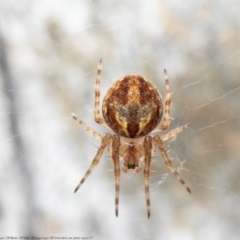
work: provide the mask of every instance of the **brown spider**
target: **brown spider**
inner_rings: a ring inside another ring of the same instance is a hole
[[[101,145],[90,167],[76,188],[74,192],[76,192],[84,182],[98,163],[106,147],[108,149],[113,161],[115,178],[115,213],[118,217],[119,190],[120,170],[120,162],[122,165],[122,171],[126,173],[129,169],[133,169],[139,174],[142,165],[144,168],[144,177],[146,200],[148,218],[150,218],[150,208],[149,185],[150,165],[152,156],[156,147],[158,147],[164,159],[167,166],[171,171],[184,186],[189,193],[191,193],[190,189],[174,168],[170,160],[164,147],[163,141],[173,137],[191,125],[189,124],[184,125],[173,130],[166,134],[162,135],[150,136],[149,134],[163,131],[167,129],[170,123],[170,114],[171,96],[167,71],[164,70],[166,88],[165,109],[163,124],[159,126],[163,113],[163,103],[162,98],[157,89],[144,77],[137,75],[128,75],[118,80],[108,91],[103,101],[102,108],[102,112],[104,120],[99,116],[100,86],[100,81],[102,66],[102,58],[98,65],[95,89],[95,99],[94,118],[97,123],[105,127],[110,128],[116,133],[112,135],[108,134],[104,136],[99,134],[73,114],[72,117],[97,139],[101,140]]]

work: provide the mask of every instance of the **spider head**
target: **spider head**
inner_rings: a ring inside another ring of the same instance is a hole
[[[120,150],[120,155],[122,156],[123,160],[123,166],[122,170],[126,173],[128,170],[129,169],[133,169],[138,173],[140,172],[141,168],[139,165],[139,160],[142,156],[143,152],[143,150],[140,144],[131,142],[129,143],[127,143],[123,144]]]

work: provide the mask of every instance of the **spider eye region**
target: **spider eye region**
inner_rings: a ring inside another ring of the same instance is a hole
[[[139,160],[142,156],[143,150],[141,145],[135,144],[132,142],[125,144],[123,143],[121,147],[120,154],[123,158],[123,165],[126,173],[127,169],[134,169],[137,171],[141,170],[140,169],[139,164]]]
[[[159,93],[155,87],[145,78],[138,75],[128,75],[118,80],[109,90],[104,98],[103,103],[102,110],[104,119],[108,125],[113,131],[121,136],[131,138],[135,138],[144,136],[151,132],[156,126],[160,123],[163,111],[163,106],[162,99]]]
[[[128,168],[126,169],[135,169],[138,165],[135,166],[135,163],[125,163],[124,161],[123,165],[126,167]]]

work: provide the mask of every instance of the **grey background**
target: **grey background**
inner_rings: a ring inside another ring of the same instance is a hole
[[[73,237],[88,237],[94,239],[211,239],[239,239],[240,211],[239,175],[240,159],[240,73],[239,69],[240,57],[240,20],[239,16],[240,4],[237,0],[189,1],[126,1],[92,1],[83,0],[75,1],[40,1],[0,1],[1,68],[0,73],[0,110],[0,236]],[[71,118],[72,111],[102,135],[108,131],[93,121],[94,91],[95,78],[98,60],[103,57],[103,68],[101,86],[101,98],[117,79],[127,74],[134,73],[145,76],[155,84],[164,98],[165,92],[163,69],[168,69],[172,94],[171,126],[166,132],[186,123],[191,123],[191,127],[172,140],[164,144],[175,166],[192,191],[191,196],[167,169],[158,151],[152,160],[150,185],[151,193],[151,219],[147,219],[142,174],[121,174],[119,217],[114,216],[114,185],[113,168],[110,157],[105,154],[97,167],[77,193],[73,194],[74,189],[88,168],[101,142],[95,139]]]

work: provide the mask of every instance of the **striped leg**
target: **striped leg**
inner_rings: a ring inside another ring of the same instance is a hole
[[[154,140],[154,144],[158,147],[164,159],[167,166],[171,171],[184,186],[189,193],[191,193],[191,192],[190,188],[186,185],[185,181],[182,179],[178,173],[174,168],[171,161],[168,156],[163,144],[163,142],[160,137],[161,136],[156,136],[152,139]]]
[[[179,133],[183,131],[183,130],[187,128],[192,124],[186,124],[173,130],[166,134],[162,135],[161,136],[162,141],[165,141],[175,136]]]
[[[100,148],[99,148],[97,153],[94,159],[93,160],[91,165],[82,179],[79,183],[74,192],[74,193],[78,191],[78,190],[85,181],[86,179],[90,174],[94,168],[95,168],[99,161],[107,145],[111,142],[112,138],[113,137],[109,134],[107,134],[103,137],[102,142]]]
[[[154,130],[153,133],[160,131],[165,130],[167,129],[170,123],[170,116],[171,100],[171,95],[168,76],[166,69],[164,69],[165,82],[166,88],[165,106],[164,120],[162,125],[161,125]]]
[[[76,117],[77,116],[73,113],[72,112],[72,117],[85,129],[90,133],[97,139],[102,140],[103,137],[99,134],[93,129],[83,122],[83,121]]]
[[[114,165],[115,184],[115,211],[116,217],[118,217],[118,213],[119,197],[119,187],[120,175],[119,158],[120,139],[121,138],[117,135],[114,135],[113,137],[112,144],[112,157]]]
[[[101,58],[98,64],[98,68],[96,77],[95,92],[95,101],[94,114],[94,118],[97,123],[108,128],[108,127],[104,120],[99,116],[100,114],[100,83],[102,67],[102,60]]]
[[[144,175],[145,191],[146,198],[147,212],[148,218],[150,218],[150,199],[149,188],[149,184],[150,166],[151,159],[152,145],[152,140],[151,136],[146,136],[144,140],[144,144],[145,158]]]

